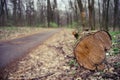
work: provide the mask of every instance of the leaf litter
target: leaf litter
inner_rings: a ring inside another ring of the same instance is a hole
[[[93,71],[87,70],[82,67],[77,63],[73,53],[74,43],[75,45],[75,39],[72,35],[72,29],[64,29],[64,30],[58,33],[57,33],[47,40],[41,45],[35,49],[30,52],[29,54],[19,61],[17,63],[13,68],[13,69],[7,71],[7,79],[12,80],[119,80],[120,78],[120,63],[119,65],[120,60],[120,56],[119,54],[115,56],[108,56],[107,58],[109,70],[107,67],[105,71]]]

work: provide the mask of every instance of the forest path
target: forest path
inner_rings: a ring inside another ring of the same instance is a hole
[[[70,60],[74,58],[73,52],[73,48],[75,40],[74,36],[72,34],[73,29],[66,29],[64,28],[63,30],[56,34],[51,37],[45,41],[44,42],[43,44],[34,49],[27,55],[23,58],[17,62],[18,63],[12,66],[11,68],[12,64],[9,68],[4,74],[8,75],[7,79],[14,80],[18,79],[33,80],[71,80],[72,77],[73,79],[73,75],[70,75],[75,71],[73,70],[77,68],[71,69],[69,63],[70,62],[72,61]],[[5,77],[4,79],[6,79]]]
[[[29,52],[34,48],[38,46],[43,43],[43,42],[49,38],[54,34],[60,31],[62,29],[55,29],[57,30],[52,30],[45,32],[36,34],[21,38],[10,40],[11,41],[0,42],[0,69],[5,67],[6,66],[11,62],[15,61],[16,59],[25,56],[23,55]]]

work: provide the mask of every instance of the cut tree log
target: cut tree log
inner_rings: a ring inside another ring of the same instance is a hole
[[[112,44],[111,39],[112,41],[110,34],[108,32],[104,31],[98,31],[92,34],[90,34],[84,37],[80,40],[79,41],[75,47],[74,50],[74,54],[77,60],[81,67],[82,66],[90,70],[94,70],[99,69],[97,70],[102,70],[106,67],[105,66],[104,62],[106,58],[106,54],[105,54],[107,50],[109,50],[111,48]]]

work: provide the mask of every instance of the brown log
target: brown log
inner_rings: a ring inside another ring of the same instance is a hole
[[[105,52],[111,48],[111,37],[109,33],[105,31],[98,31],[93,34],[88,35],[83,38],[81,39],[83,40],[80,40],[74,49],[74,54],[79,64],[85,68],[89,69],[90,70],[97,70],[95,69],[103,70],[105,65],[104,62],[106,58],[106,56]]]

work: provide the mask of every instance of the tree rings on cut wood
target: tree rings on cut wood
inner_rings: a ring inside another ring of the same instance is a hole
[[[111,47],[112,46],[111,37],[109,33],[105,31],[98,31],[94,33],[86,36],[81,39],[77,44],[74,49],[74,54],[79,64],[85,68],[89,69],[90,70],[94,70],[98,69],[99,70],[103,70],[105,66],[104,61],[105,63],[106,55],[107,54],[105,54],[107,50],[109,50]]]

